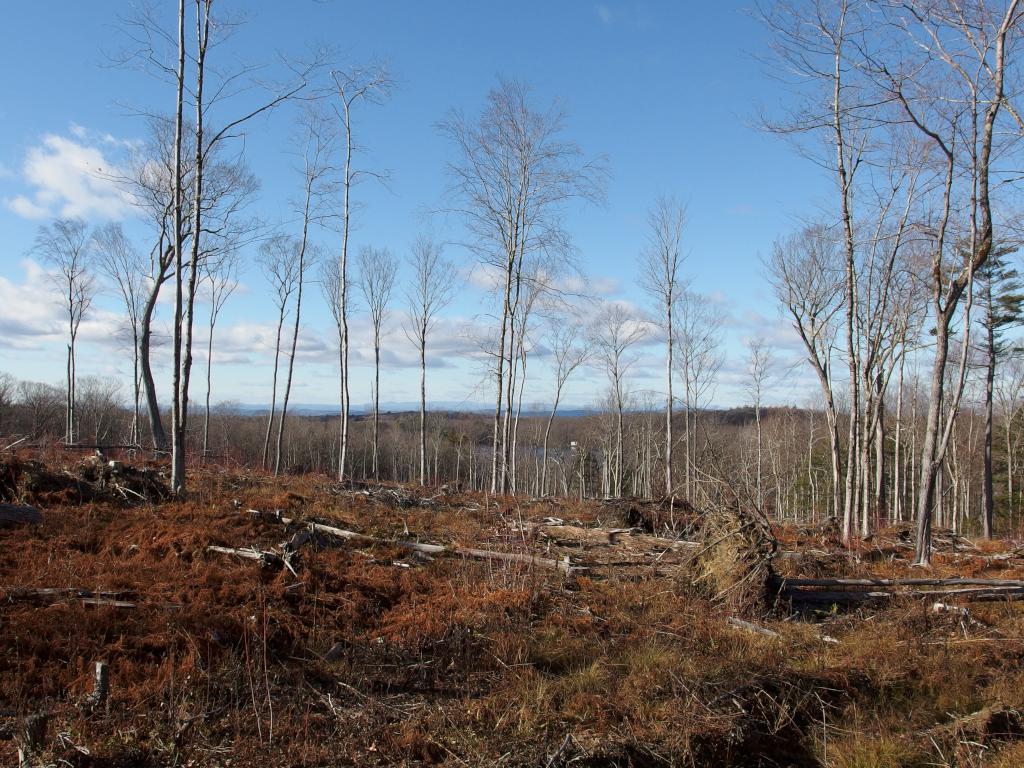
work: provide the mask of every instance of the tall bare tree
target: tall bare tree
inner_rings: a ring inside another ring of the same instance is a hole
[[[141,442],[140,407],[141,398],[140,347],[141,326],[148,290],[146,283],[146,267],[144,258],[127,237],[119,224],[111,223],[100,228],[93,234],[93,246],[99,265],[119,294],[124,306],[128,332],[132,346],[132,394],[133,414],[128,441],[134,446]]]
[[[236,251],[228,251],[214,262],[206,261],[204,265],[203,279],[208,289],[209,310],[207,328],[206,373],[205,406],[204,410],[202,455],[205,459],[209,454],[209,438],[211,409],[210,402],[212,386],[212,366],[214,343],[214,331],[221,312],[226,302],[238,287],[238,256]]]
[[[262,465],[265,470],[268,466],[270,441],[276,414],[278,380],[282,332],[289,309],[292,294],[296,292],[301,283],[301,277],[299,273],[299,257],[300,243],[294,238],[280,234],[272,237],[261,244],[258,260],[272,290],[272,295],[277,315],[274,349],[274,359],[272,373],[271,400],[263,444]]]
[[[340,391],[340,441],[338,479],[345,480],[349,430],[350,392],[349,371],[349,286],[348,263],[352,205],[351,195],[353,186],[362,178],[368,176],[381,179],[383,175],[364,168],[356,168],[353,161],[357,145],[355,141],[353,113],[357,105],[364,103],[374,104],[382,102],[391,91],[393,84],[385,68],[378,66],[331,72],[338,100],[334,108],[342,129],[343,159],[341,170],[342,206],[341,212],[342,242],[336,273],[337,295],[331,302],[339,330]]]
[[[595,318],[591,333],[596,352],[607,374],[610,390],[610,398],[615,417],[613,469],[611,488],[613,495],[621,496],[623,479],[623,420],[628,393],[626,375],[635,361],[630,349],[647,335],[647,326],[632,316],[621,303],[609,302],[604,305]]]
[[[474,122],[455,111],[439,127],[456,147],[457,159],[449,165],[452,194],[473,238],[469,244],[486,271],[494,272],[502,296],[496,339],[495,372],[496,394],[493,422],[491,492],[509,490],[509,445],[503,439],[509,432],[503,428],[502,414],[511,410],[512,388],[506,379],[518,353],[513,322],[522,294],[530,258],[542,253],[549,263],[569,258],[569,238],[562,226],[563,208],[574,198],[596,200],[602,196],[604,173],[600,163],[585,161],[577,144],[563,140],[564,115],[556,105],[540,111],[531,104],[529,87],[517,81],[502,80],[489,93],[484,111]]]
[[[329,155],[334,136],[327,118],[315,104],[305,108],[300,118],[302,150],[302,191],[295,211],[301,219],[301,233],[296,244],[296,300],[288,367],[276,440],[274,467],[275,476],[280,473],[288,406],[291,392],[301,319],[303,294],[307,274],[319,257],[317,249],[310,243],[310,230],[313,225],[323,226],[331,217],[332,211],[330,201],[334,188],[334,170],[329,161]]]
[[[881,6],[890,35],[876,53],[865,56],[865,66],[875,78],[885,99],[897,109],[892,120],[913,129],[933,152],[931,219],[923,230],[931,255],[928,272],[935,345],[918,480],[915,563],[930,564],[932,520],[938,474],[945,457],[965,386],[975,274],[984,266],[993,250],[995,223],[993,180],[1000,172],[998,165],[1024,125],[1011,101],[1019,92],[1019,70],[1015,65],[1020,46],[1022,17],[1020,0],[1011,0],[998,6],[983,0],[961,3],[916,1]],[[963,349],[955,376],[947,376],[953,323],[963,310]],[[1010,130],[1002,130],[1001,117],[1012,117]]]
[[[389,250],[366,246],[359,251],[359,266],[360,288],[368,309],[373,333],[374,363],[372,446],[371,470],[374,480],[379,480],[378,454],[379,440],[380,362],[381,341],[383,325],[388,315],[389,305],[394,286],[398,265],[396,260]]]
[[[830,467],[832,478],[832,514],[838,516],[842,509],[842,475],[839,419],[833,382],[833,359],[836,347],[837,326],[836,317],[842,311],[843,279],[842,255],[835,238],[826,225],[812,225],[775,243],[767,268],[769,280],[780,303],[789,316],[807,354],[807,359],[815,372],[822,392],[829,442]]]
[[[585,329],[582,323],[575,319],[569,319],[563,316],[554,316],[549,321],[548,342],[554,363],[555,387],[550,414],[545,425],[542,444],[540,490],[541,495],[547,495],[548,453],[550,433],[565,386],[573,372],[588,361],[592,353],[592,349],[585,334]]]
[[[758,336],[748,340],[746,345],[748,350],[747,371],[747,392],[752,402],[755,417],[756,445],[755,501],[757,508],[763,510],[764,505],[762,465],[763,461],[762,407],[765,393],[770,388],[774,374],[773,367],[774,363],[771,348],[763,337]]]
[[[454,294],[456,273],[454,265],[444,258],[441,246],[426,236],[420,236],[412,246],[410,260],[412,280],[406,291],[407,314],[404,329],[407,338],[416,345],[419,356],[420,368],[419,461],[419,479],[421,485],[426,485],[427,476],[426,447],[426,352],[428,336],[436,327],[439,312],[450,303]]]
[[[265,97],[251,98],[253,91],[264,87],[256,81],[254,69],[244,65],[234,68],[207,67],[207,57],[220,41],[235,31],[238,25],[224,15],[215,19],[212,12],[214,0],[194,0],[194,37],[186,37],[186,1],[178,0],[174,35],[169,34],[153,7],[146,8],[126,24],[136,49],[125,58],[141,62],[144,67],[174,84],[173,146],[170,177],[171,201],[166,209],[171,231],[167,237],[169,249],[160,258],[167,266],[166,272],[159,270],[157,283],[173,277],[174,295],[172,334],[171,483],[172,492],[179,497],[185,494],[189,388],[193,359],[194,313],[203,260],[209,255],[212,241],[223,240],[225,236],[209,226],[204,216],[214,198],[207,189],[207,170],[221,147],[244,136],[244,126],[254,118],[273,109],[302,91],[319,62],[291,68],[286,84],[269,88]],[[246,103],[231,115],[221,115],[242,93],[247,95]],[[160,420],[154,397],[146,397],[151,404],[151,420]],[[190,107],[195,114],[192,123],[187,125],[184,112]],[[191,161],[190,178],[185,177]]]
[[[642,288],[659,304],[659,323],[666,335],[665,478],[665,495],[670,498],[675,492],[672,470],[674,440],[673,435],[674,321],[674,309],[682,289],[682,277],[681,272],[684,256],[682,249],[682,235],[685,222],[685,210],[679,202],[669,197],[660,197],[648,214],[648,244],[642,254],[640,279]]]
[[[848,369],[849,415],[847,434],[847,468],[843,512],[843,539],[849,542],[853,525],[861,415],[860,380],[857,364],[856,308],[858,275],[855,194],[857,181],[867,167],[864,161],[873,122],[869,112],[873,104],[864,89],[864,76],[855,63],[861,38],[868,24],[863,15],[868,0],[811,0],[792,2],[763,3],[759,13],[772,34],[772,46],[778,68],[789,82],[795,79],[799,103],[785,119],[765,121],[770,131],[798,140],[810,135],[811,139],[799,146],[830,173],[834,181],[845,276],[844,287],[845,322],[843,331]]]
[[[53,280],[60,293],[61,304],[67,316],[68,340],[66,370],[66,382],[65,443],[74,443],[76,439],[76,343],[82,319],[91,306],[95,295],[96,285],[92,267],[91,241],[86,223],[79,219],[55,219],[51,224],[41,226],[36,236],[33,252],[40,257],[44,264],[54,270]]]
[[[684,487],[686,498],[693,502],[697,491],[698,431],[698,419],[701,413],[711,402],[718,373],[725,360],[721,336],[725,318],[720,304],[707,296],[690,289],[684,289],[675,305],[674,334],[676,351],[674,359],[683,388]]]

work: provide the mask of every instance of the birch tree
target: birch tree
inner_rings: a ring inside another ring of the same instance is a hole
[[[132,347],[132,420],[129,435],[129,443],[138,446],[141,441],[141,408],[140,340],[147,293],[146,276],[147,271],[144,258],[127,237],[120,225],[111,223],[100,228],[93,234],[93,247],[100,267],[117,291],[123,303],[128,332]]]
[[[442,247],[428,237],[422,236],[412,245],[410,260],[412,279],[406,293],[407,310],[404,331],[408,339],[416,346],[419,358],[420,378],[419,447],[419,480],[421,485],[427,485],[426,431],[426,353],[428,336],[436,327],[438,315],[451,301],[454,296],[456,272],[454,265],[443,257]]]
[[[298,253],[300,245],[294,238],[279,234],[261,244],[258,260],[272,291],[272,298],[276,312],[276,322],[271,387],[271,402],[265,431],[262,455],[262,468],[267,469],[268,465],[270,442],[276,414],[278,382],[282,334],[292,297],[301,282]]]
[[[690,289],[683,289],[674,308],[674,337],[676,374],[682,382],[684,462],[684,491],[687,499],[693,503],[697,491],[698,461],[698,418],[705,408],[711,404],[717,375],[725,359],[721,332],[726,319],[719,303],[705,295]]]
[[[632,347],[648,334],[645,325],[631,315],[622,304],[613,302],[605,304],[596,317],[592,330],[592,337],[596,352],[604,368],[609,383],[611,404],[614,410],[614,450],[611,489],[614,496],[621,496],[623,476],[623,418],[628,394],[626,376],[635,359],[631,352]]]
[[[379,442],[380,359],[382,329],[386,319],[397,273],[397,262],[389,250],[365,247],[359,252],[359,285],[367,307],[371,322],[374,353],[374,366],[371,469],[374,480],[379,480],[378,454]]]
[[[799,150],[810,155],[813,161],[825,168],[833,180],[844,271],[844,321],[842,332],[848,370],[848,393],[847,460],[842,527],[843,541],[849,544],[853,530],[861,405],[861,393],[856,350],[857,248],[855,192],[858,180],[868,166],[864,163],[873,124],[870,113],[874,104],[865,92],[864,76],[855,64],[860,42],[868,24],[863,17],[867,0],[809,0],[805,2],[783,2],[760,5],[760,15],[772,35],[772,48],[780,75],[791,84],[797,95],[797,104],[784,119],[766,119],[765,124],[770,131],[798,142]]]
[[[587,340],[583,324],[577,320],[559,316],[550,319],[547,337],[554,364],[554,376],[555,386],[550,413],[545,424],[542,445],[540,486],[541,495],[547,495],[548,451],[551,428],[557,413],[565,386],[573,373],[579,368],[587,363],[593,351]]]
[[[774,363],[771,349],[763,337],[755,337],[747,341],[748,358],[747,363],[747,393],[751,399],[754,411],[756,437],[755,472],[755,504],[760,511],[764,506],[763,483],[763,451],[762,408],[764,396],[771,385]]]
[[[61,305],[66,315],[68,338],[66,368],[65,442],[72,445],[76,440],[76,345],[81,322],[91,306],[95,296],[96,284],[92,268],[91,243],[86,223],[80,219],[62,218],[40,227],[35,240],[33,251],[53,272],[53,281],[59,293]]]
[[[935,181],[930,220],[924,231],[932,258],[928,271],[931,313],[935,340],[917,494],[915,564],[929,565],[931,552],[931,529],[938,474],[944,460],[965,386],[975,277],[992,254],[996,222],[992,189],[999,173],[999,164],[1024,126],[1010,100],[1019,90],[1015,60],[1020,44],[1021,3],[1011,0],[1000,7],[978,0],[967,4],[916,2],[883,7],[892,37],[865,61],[883,93],[896,110],[895,122],[912,127],[933,152],[932,174]],[[963,312],[963,347],[955,374],[948,376],[953,323]],[[1003,116],[1013,117],[1012,131],[1001,130]]]
[[[205,262],[203,276],[208,292],[209,309],[207,327],[206,371],[202,450],[204,460],[209,456],[209,439],[211,408],[210,404],[212,385],[212,367],[214,343],[214,331],[221,312],[226,302],[238,287],[238,260],[236,251],[229,251],[215,262]]]
[[[833,382],[833,358],[836,351],[837,317],[842,311],[843,280],[841,251],[827,226],[815,225],[776,241],[767,265],[768,278],[781,305],[790,318],[807,354],[807,360],[815,372],[822,393],[829,444],[830,467],[832,479],[832,513],[838,517],[842,508],[842,473],[839,419]]]
[[[315,104],[304,108],[300,120],[302,153],[302,189],[295,210],[301,222],[301,232],[295,245],[296,298],[288,366],[274,453],[274,476],[280,473],[287,413],[291,393],[302,313],[303,297],[307,274],[321,255],[311,242],[311,227],[315,225],[323,226],[331,219],[333,212],[330,200],[335,190],[334,169],[329,160],[334,135],[326,115]]]
[[[549,266],[570,256],[570,238],[562,226],[565,204],[574,199],[598,200],[603,194],[603,170],[600,163],[585,161],[578,145],[563,139],[565,116],[557,106],[539,110],[532,104],[529,87],[519,82],[503,79],[489,92],[483,113],[474,121],[455,111],[439,127],[454,146],[457,158],[449,164],[450,192],[472,238],[467,246],[475,253],[486,273],[494,275],[501,294],[497,325],[494,375],[496,396],[492,427],[491,492],[506,492],[509,488],[509,446],[502,416],[511,410],[512,388],[507,380],[518,351],[513,322],[521,301],[529,259],[543,252]]]
[[[665,496],[672,497],[675,493],[672,470],[674,440],[673,435],[673,396],[674,311],[682,286],[681,270],[684,258],[682,250],[682,235],[685,222],[685,209],[676,201],[666,196],[658,199],[648,214],[649,242],[642,255],[640,285],[659,305],[659,324],[666,335],[666,361],[665,365],[666,387],[665,422]]]
[[[357,168],[354,162],[354,155],[358,147],[354,137],[354,116],[357,106],[364,104],[380,104],[388,95],[393,85],[385,67],[365,67],[331,73],[337,98],[334,110],[341,126],[342,138],[341,187],[342,194],[341,211],[342,241],[335,278],[337,293],[330,301],[339,331],[340,396],[340,442],[338,476],[340,481],[345,479],[349,432],[350,392],[349,369],[349,246],[352,207],[352,188],[362,177],[382,178],[382,174],[365,168]]]

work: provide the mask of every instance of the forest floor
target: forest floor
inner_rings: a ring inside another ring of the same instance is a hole
[[[158,470],[32,463],[23,458],[0,462],[0,501],[32,504],[43,514],[41,523],[0,528],[0,764],[17,765],[20,748],[30,765],[83,766],[837,766],[1024,766],[1024,604],[1009,597],[979,603],[894,590],[851,606],[838,603],[798,608],[752,582],[764,573],[737,558],[734,573],[716,572],[707,554],[718,544],[695,512],[639,501],[580,501],[495,498],[451,489],[339,485],[322,476],[272,478],[255,472],[195,470],[188,502],[163,501]],[[776,576],[1024,578],[1024,562],[1011,541],[977,542],[942,533],[932,570],[910,568],[906,530],[888,529],[850,553],[840,549],[832,528],[771,526],[774,542],[764,561]],[[93,695],[95,662],[107,665],[110,691],[104,701]],[[445,545],[447,551],[422,552],[401,541]],[[310,522],[391,542],[337,535]],[[694,543],[672,542],[666,525]],[[487,553],[517,553],[518,559],[491,558]]]

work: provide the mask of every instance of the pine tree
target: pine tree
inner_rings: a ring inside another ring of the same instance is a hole
[[[994,509],[992,457],[993,431],[993,389],[997,362],[1012,350],[1005,337],[1006,331],[1024,322],[1024,285],[1019,274],[1007,261],[1007,257],[1015,251],[1012,247],[1003,246],[994,248],[988,260],[976,276],[983,313],[981,322],[986,363],[985,386],[985,423],[983,495],[983,533],[986,538],[992,538]]]

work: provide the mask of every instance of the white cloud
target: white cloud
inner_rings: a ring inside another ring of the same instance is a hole
[[[23,350],[39,350],[54,342],[65,343],[67,328],[67,320],[53,276],[34,261],[27,259],[23,261],[24,276],[20,283],[0,275],[0,347]],[[100,346],[110,350],[117,350],[123,347],[123,319],[119,314],[94,305],[83,319],[79,334],[79,342]]]
[[[22,195],[18,195],[5,201],[8,208],[21,217],[32,220],[37,220],[47,218],[51,213],[48,207],[37,203]]]
[[[0,344],[8,348],[25,350],[38,348],[44,343],[59,337],[61,331],[59,306],[56,301],[40,300],[53,292],[53,286],[44,270],[31,261],[24,261],[26,273],[24,282],[18,283],[0,275]]]
[[[609,26],[613,21],[613,14],[609,6],[602,4],[597,4],[594,9],[602,23]]]
[[[85,128],[72,124],[70,131],[72,138],[51,134],[44,135],[39,145],[29,148],[22,167],[22,178],[34,191],[5,200],[6,206],[15,213],[28,219],[38,219],[53,215],[116,220],[126,218],[132,207],[131,197],[115,180],[120,172],[116,165],[98,145],[111,145],[106,136],[93,139]],[[119,148],[129,144],[109,137]]]

